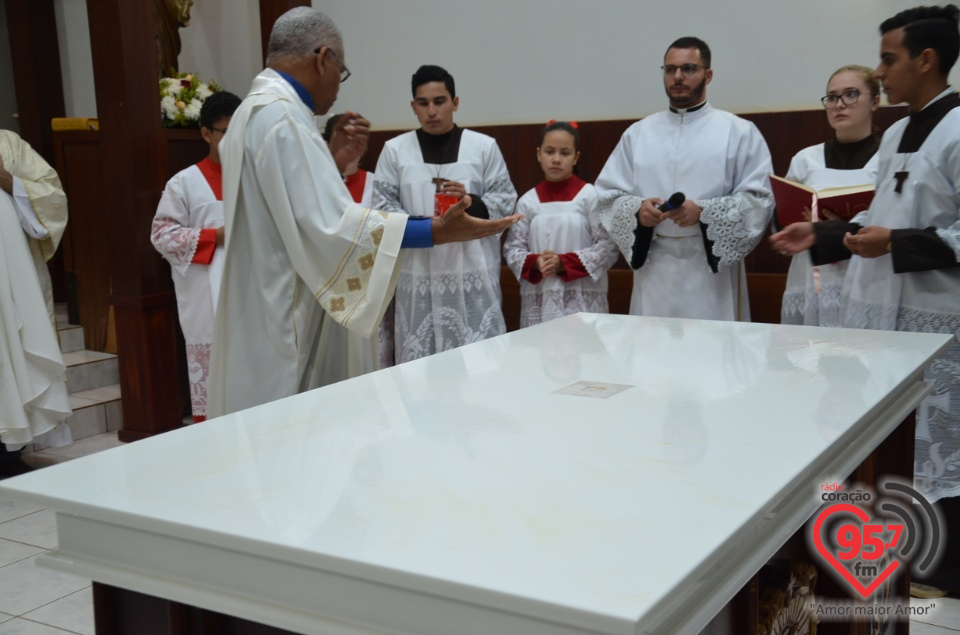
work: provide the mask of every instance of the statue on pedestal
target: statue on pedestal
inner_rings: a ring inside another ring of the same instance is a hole
[[[155,10],[155,24],[159,67],[161,76],[178,69],[178,56],[181,50],[181,42],[179,34],[179,28],[189,26],[190,12],[194,0],[154,0]]]

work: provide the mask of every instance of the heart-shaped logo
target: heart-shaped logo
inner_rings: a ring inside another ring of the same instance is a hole
[[[835,504],[823,510],[816,519],[813,529],[813,539],[815,547],[822,557],[865,599],[869,597],[900,567],[901,562],[894,557],[881,572],[875,566],[863,567],[876,575],[872,583],[866,586],[837,558],[852,560],[860,554],[864,543],[872,549],[863,556],[868,560],[879,560],[885,550],[894,547],[903,529],[902,525],[888,525],[886,529],[894,531],[894,539],[889,543],[884,543],[877,534],[883,532],[883,525],[868,525],[869,515],[860,508],[850,504]],[[838,541],[841,546],[837,554],[832,553],[829,546],[823,543],[823,526],[830,516],[842,512],[846,512],[855,515],[861,522],[860,528],[852,524],[845,525],[838,532]]]

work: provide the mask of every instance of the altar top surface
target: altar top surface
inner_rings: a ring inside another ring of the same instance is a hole
[[[889,396],[916,382],[924,366],[949,342],[948,336],[579,314],[25,475],[0,483],[0,494],[31,501],[65,513],[236,550],[353,578],[375,580],[425,593],[516,611],[553,615],[558,621],[609,632],[624,632],[669,593],[697,578],[703,568],[737,548],[749,549],[751,527],[771,511],[784,491],[802,481],[815,500],[824,454],[839,447],[888,404]],[[605,398],[557,393],[580,381],[580,394],[603,394],[603,383],[630,387]]]

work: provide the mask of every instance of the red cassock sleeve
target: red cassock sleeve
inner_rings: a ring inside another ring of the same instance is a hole
[[[537,284],[542,281],[543,277],[540,271],[536,267],[536,262],[540,254],[529,254],[526,258],[523,265],[521,273],[521,278],[533,284]]]
[[[557,255],[564,267],[564,272],[557,275],[565,282],[569,282],[589,276],[582,262],[575,252]]]
[[[193,258],[192,263],[207,265],[211,263],[215,252],[216,244],[216,228],[202,228],[196,251]]]

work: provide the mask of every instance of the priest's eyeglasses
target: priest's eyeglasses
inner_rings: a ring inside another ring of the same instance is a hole
[[[821,98],[821,102],[826,109],[834,109],[841,100],[845,107],[846,106],[852,106],[857,102],[861,94],[861,91],[857,89],[849,89],[838,95],[836,94],[829,94]]]
[[[350,70],[348,69],[339,56],[332,48],[328,47],[327,48],[329,52],[340,66],[340,83],[345,82],[352,74]],[[319,54],[323,47],[314,49],[314,54]]]
[[[689,64],[678,65],[664,65],[660,67],[666,77],[674,76],[677,70],[680,70],[683,75],[688,78],[693,76],[701,69],[706,67],[698,64],[688,63]]]

